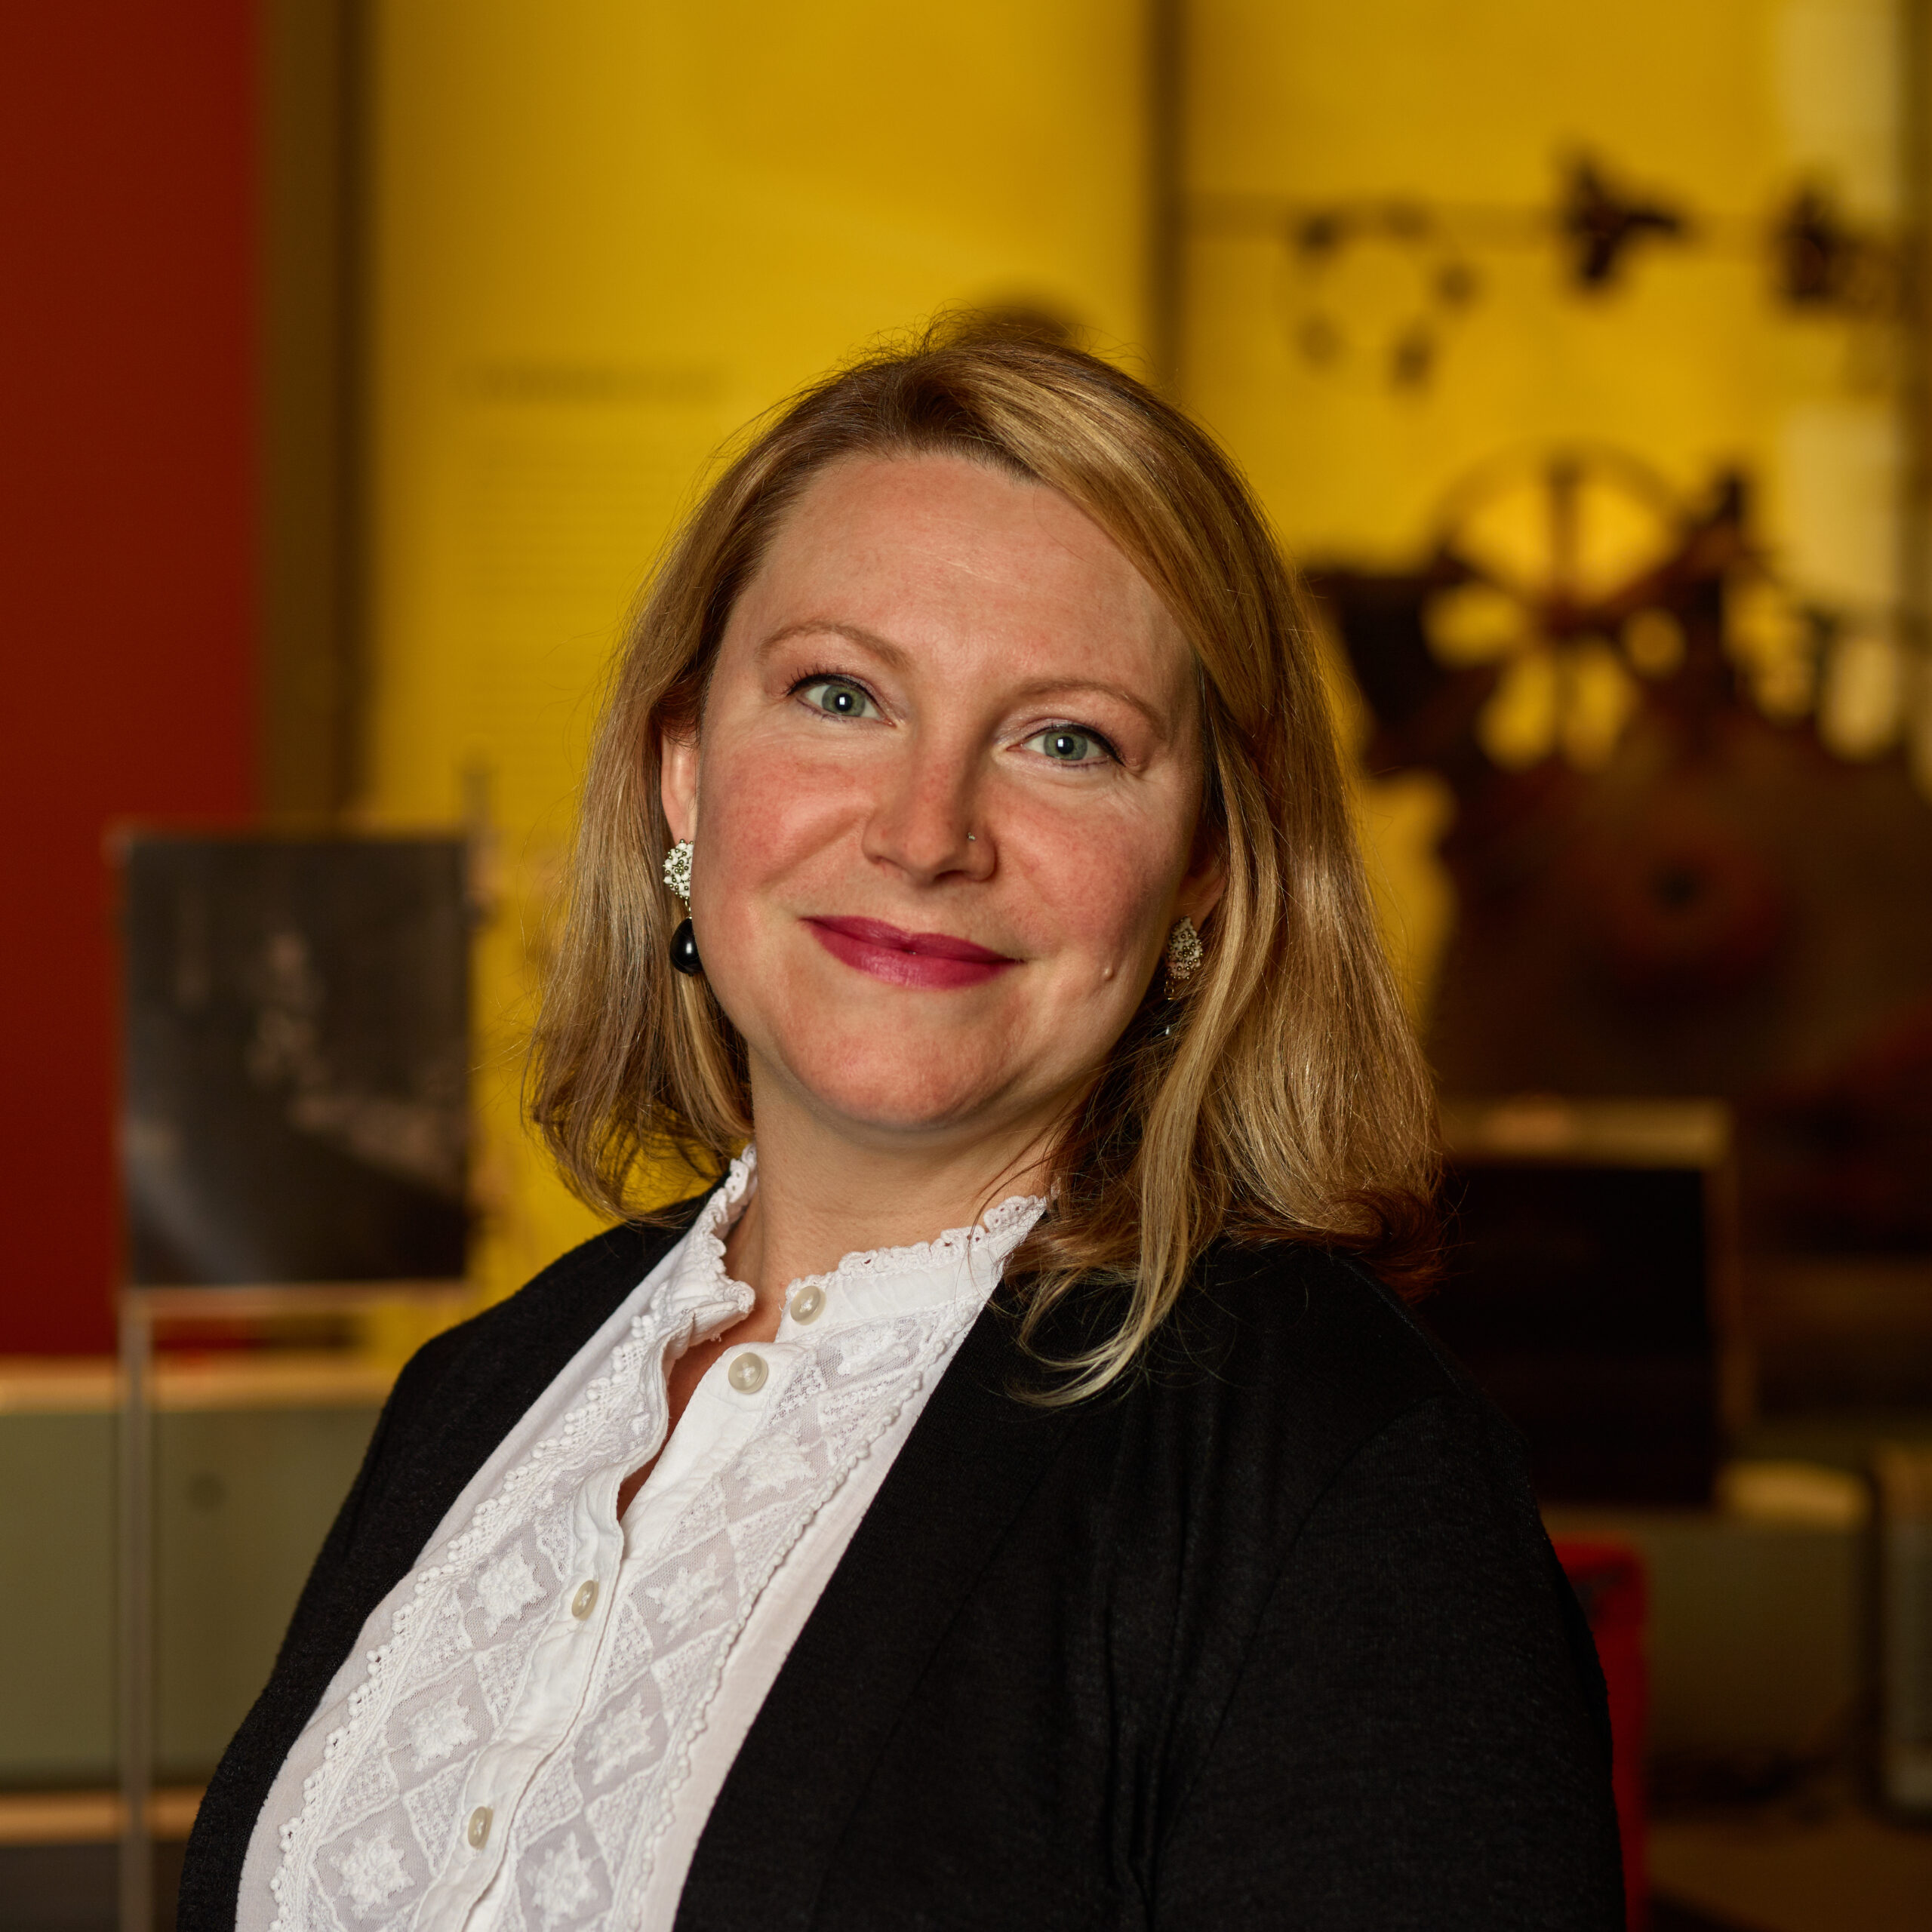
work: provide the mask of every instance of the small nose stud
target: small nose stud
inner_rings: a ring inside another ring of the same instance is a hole
[[[977,842],[977,835],[968,834],[967,838],[967,842]]]

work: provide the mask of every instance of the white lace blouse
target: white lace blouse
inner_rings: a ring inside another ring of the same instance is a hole
[[[724,1273],[723,1238],[754,1177],[749,1154],[694,1224],[546,1392],[452,1506],[412,1571],[377,1607],[284,1766],[254,1831],[241,1887],[237,1932],[562,1932],[562,1928],[669,1928],[702,1828],[752,1721],[921,1407],[1044,1203],[1015,1196],[980,1225],[918,1246],[848,1256],[833,1272],[793,1283],[776,1340],[728,1349],[701,1380],[668,1446],[665,1362],[749,1312],[752,1293]],[[621,1522],[614,1506],[621,1480],[663,1449]]]

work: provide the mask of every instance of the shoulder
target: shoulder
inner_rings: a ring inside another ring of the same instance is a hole
[[[399,1377],[391,1405],[404,1417],[425,1404],[497,1395],[521,1414],[687,1231],[703,1201],[698,1196],[677,1206],[652,1225],[623,1224],[608,1229],[561,1256],[511,1297],[435,1337],[412,1358]]]
[[[1463,1629],[1474,1697],[1490,1665],[1525,1672],[1589,1734],[1592,1761],[1608,1749],[1594,1647],[1545,1534],[1521,1434],[1392,1291],[1354,1259],[1311,1245],[1276,1243],[1212,1249],[1149,1366],[1149,1399],[1174,1410],[1169,1435],[1194,1457],[1198,1521],[1215,1525],[1230,1563],[1268,1574],[1277,1614],[1304,1631],[1352,1632],[1368,1675],[1396,1652],[1445,1669],[1436,1632],[1451,1625]],[[1332,1655],[1343,1640],[1324,1636],[1316,1648]]]
[[[1601,1927],[1621,1924],[1607,1709],[1591,1638],[1544,1534],[1517,1432],[1381,1285],[1348,1260],[1312,1251],[1251,1256],[1218,1287],[1207,1281],[1191,1318],[1267,1367],[1272,1405],[1257,1384],[1223,1422],[1222,1490],[1207,1500],[1209,1562],[1196,1587],[1240,1659],[1231,1675],[1201,1678],[1201,1741],[1163,1859],[1161,1883],[1180,1923],[1226,1925],[1278,1922],[1284,1898],[1324,1924]],[[1447,1873],[1460,1875],[1449,1903],[1441,1890]]]
[[[1344,1456],[1407,1412],[1429,1404],[1467,1411],[1498,1427],[1512,1446],[1515,1433],[1396,1295],[1359,1261],[1330,1249],[1285,1240],[1244,1244],[1223,1241],[1207,1251],[1192,1281],[1150,1346],[1143,1376],[1153,1398],[1214,1413],[1219,1424],[1292,1439],[1300,1458],[1325,1463]]]
[[[1133,1471],[1128,1487],[1168,1515],[1224,1527],[1227,1548],[1267,1568],[1281,1566],[1318,1513],[1361,1508],[1390,1531],[1400,1515],[1438,1510],[1447,1499],[1491,1524],[1503,1524],[1535,1561],[1542,1538],[1520,1435],[1389,1289],[1352,1258],[1309,1244],[1216,1244],[1126,1383],[1074,1411],[1084,1465]],[[1372,1465],[1380,1478],[1366,1487],[1354,1478]]]
[[[1287,1239],[1245,1242],[1223,1239],[1209,1247],[1175,1311],[1161,1347],[1198,1357],[1203,1349],[1250,1352],[1275,1376],[1317,1388],[1364,1393],[1392,1387],[1420,1393],[1469,1389],[1466,1380],[1399,1298],[1361,1262],[1333,1249]]]

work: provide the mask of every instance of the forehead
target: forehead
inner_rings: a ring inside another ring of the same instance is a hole
[[[844,458],[814,477],[784,518],[733,615],[731,629],[753,645],[779,629],[815,620],[864,627],[907,648],[967,642],[1072,660],[1097,654],[1164,682],[1186,675],[1188,654],[1177,627],[1128,558],[1094,520],[1059,491],[986,465],[947,455]]]

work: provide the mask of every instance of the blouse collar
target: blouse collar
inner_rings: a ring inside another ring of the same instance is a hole
[[[1006,1260],[1026,1235],[1048,1204],[1044,1198],[1016,1194],[1001,1201],[973,1226],[946,1230],[928,1241],[847,1254],[830,1271],[798,1278],[786,1288],[788,1310],[808,1288],[817,1288],[823,1298],[824,1328],[959,1301],[983,1305],[997,1286]],[[751,1198],[757,1177],[755,1149],[748,1146],[700,1211],[683,1244],[669,1287],[680,1306],[732,1305],[748,1313],[753,1299],[752,1289],[732,1278],[725,1270],[725,1237]]]

